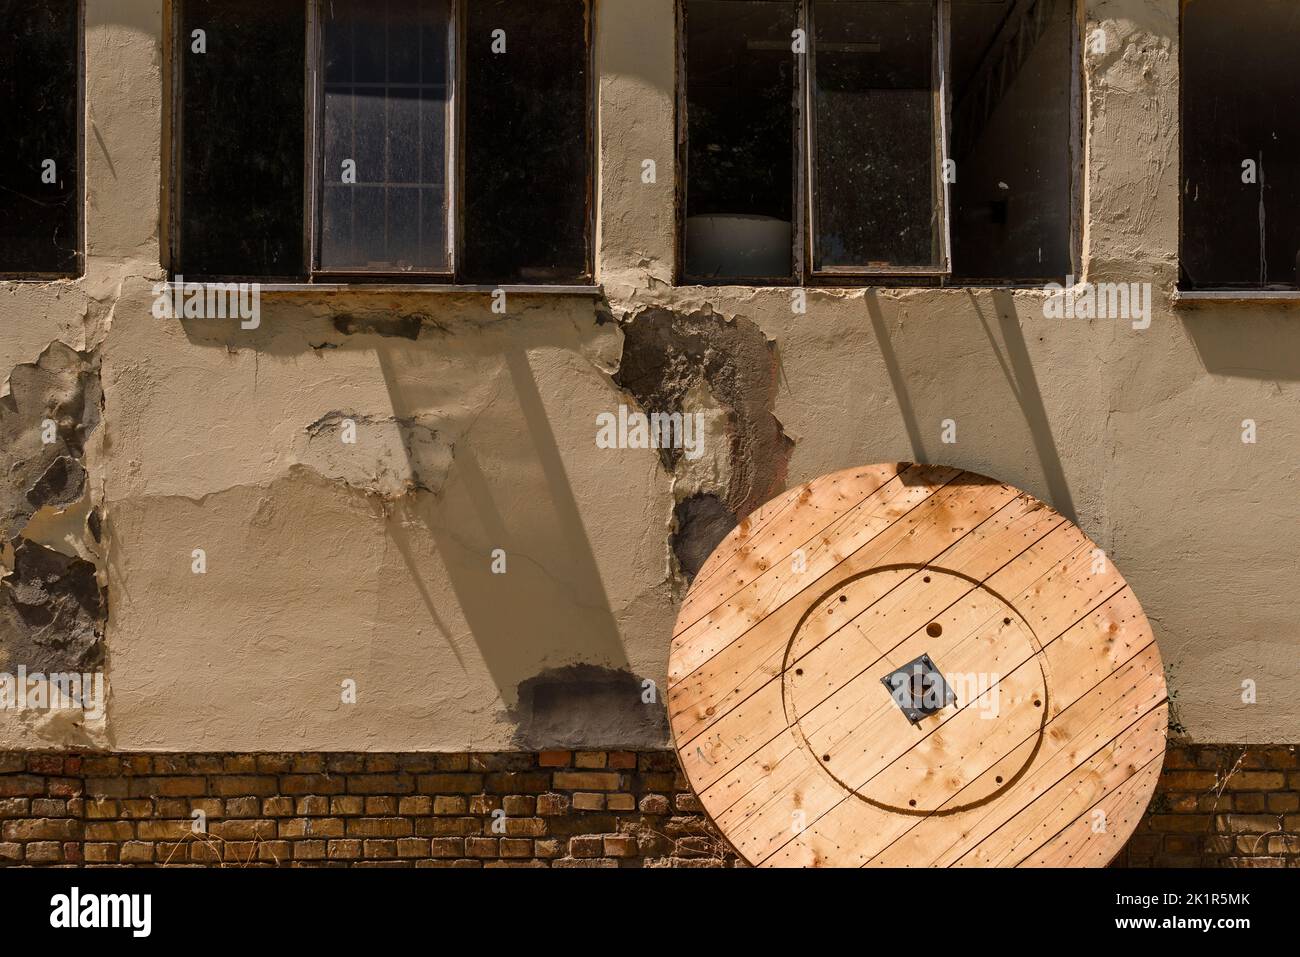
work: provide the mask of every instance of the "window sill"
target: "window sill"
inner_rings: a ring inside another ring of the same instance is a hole
[[[1173,292],[1173,305],[1186,304],[1190,305],[1206,302],[1250,303],[1259,302],[1300,303],[1300,289],[1290,290],[1179,290]]]
[[[557,284],[504,284],[500,285],[480,284],[357,282],[280,282],[258,283],[259,294],[283,295],[324,293],[395,294],[490,294],[499,289],[510,295],[543,295],[600,297],[604,294],[603,286],[596,284],[561,285]],[[187,280],[183,283],[168,281],[165,287],[175,289],[188,285],[199,285],[246,282],[251,284],[257,281],[244,279],[210,279],[206,280]]]

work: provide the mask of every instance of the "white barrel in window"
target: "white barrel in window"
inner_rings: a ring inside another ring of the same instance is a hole
[[[1012,486],[956,468],[894,463],[844,470],[788,491],[746,518],[721,542],[694,580],[677,619],[669,667],[668,703],[674,741],[685,772],[710,818],[745,860],[755,866],[1106,866],[1129,839],[1153,793],[1165,752],[1169,704],[1161,659],[1149,624],[1133,592],[1106,553],[1062,514]]]

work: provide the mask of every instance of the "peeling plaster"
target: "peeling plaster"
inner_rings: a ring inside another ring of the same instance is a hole
[[[0,368],[13,370],[0,394],[1,651],[67,661],[104,655],[112,682],[108,719],[94,732],[62,718],[0,725],[0,741],[18,746],[80,743],[93,733],[127,750],[435,750],[664,744],[663,706],[643,707],[638,692],[648,678],[662,691],[676,602],[694,569],[729,525],[785,488],[841,468],[879,461],[938,461],[998,477],[1072,513],[1114,560],[1142,600],[1167,660],[1178,662],[1183,721],[1199,740],[1300,740],[1300,659],[1296,635],[1300,334],[1296,308],[1222,305],[1192,311],[1169,304],[1177,260],[1177,0],[1086,2],[1084,31],[1103,28],[1108,52],[1084,57],[1083,278],[1151,281],[1156,291],[1150,330],[1044,320],[1040,290],[810,287],[805,315],[793,313],[789,288],[675,286],[675,24],[670,0],[603,4],[593,32],[599,85],[596,269],[605,297],[514,294],[497,315],[487,294],[422,289],[264,292],[259,329],[221,321],[151,319],[151,285],[165,275],[163,17],[155,4],[87,8],[86,91],[97,134],[86,161],[86,275],[74,281],[0,284]],[[619,407],[703,415],[706,454],[693,461],[672,451],[595,448],[594,417]],[[1259,421],[1260,443],[1242,447],[1236,429],[1246,416]],[[1237,704],[1243,679],[1259,682],[1261,706]],[[42,445],[36,424],[48,414],[58,422],[56,443]],[[358,681],[358,704],[340,703],[343,679]],[[642,159],[658,161],[658,183],[640,182]],[[940,422],[956,419],[958,442],[940,442]],[[191,572],[191,551],[207,552],[206,574]],[[358,423],[358,442],[342,442],[344,419]],[[510,571],[491,571],[499,549]]]
[[[706,452],[702,466],[693,465],[678,448],[659,449],[664,469],[674,476],[675,507],[668,547],[688,581],[728,530],[784,487],[793,441],[785,432],[775,414],[778,379],[775,345],[754,323],[742,317],[725,317],[708,308],[688,313],[653,307],[635,309],[620,323],[624,334],[623,357],[613,382],[628,392],[647,413],[702,414]]]

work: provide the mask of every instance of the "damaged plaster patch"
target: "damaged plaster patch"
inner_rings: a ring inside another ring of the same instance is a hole
[[[82,496],[86,475],[82,462],[88,437],[100,420],[101,393],[97,362],[56,341],[33,363],[19,365],[10,373],[6,391],[0,393],[0,466],[5,480],[0,485],[0,515],[4,523],[4,538],[13,540],[36,512],[47,506],[62,509],[75,504]]]
[[[413,490],[439,492],[444,487],[454,454],[453,445],[441,437],[433,416],[379,417],[352,412],[331,411],[308,425],[304,463],[325,477],[393,499]]]
[[[774,345],[756,324],[742,317],[726,318],[707,308],[687,314],[653,306],[636,312],[622,322],[624,341],[622,360],[613,382],[633,396],[647,413],[701,413],[707,446],[701,462],[689,463],[678,448],[663,448],[659,452],[664,468],[674,475],[674,508],[671,548],[679,569],[690,578],[733,525],[785,487],[788,463],[794,444],[775,415],[779,369]]]
[[[626,747],[661,747],[668,737],[667,712],[657,693],[652,703],[643,702],[644,680],[627,670],[617,670],[589,664],[578,664],[547,670],[520,683],[517,688],[518,702],[509,715],[516,724],[513,743],[524,750],[590,747],[596,742],[617,742]]]
[[[70,557],[36,543],[20,539],[13,546],[13,570],[0,584],[0,670],[12,672],[21,664],[30,672],[84,670],[102,663],[103,602],[93,563]]]
[[[3,577],[0,581],[0,670],[66,671],[99,665],[103,658],[102,642],[106,611],[97,568],[99,550],[91,515],[97,519],[84,462],[87,443],[101,416],[102,396],[97,358],[54,341],[32,362],[14,367],[0,395],[0,463],[5,479],[0,485],[0,517],[4,522]]]
[[[698,493],[678,502],[674,510],[674,523],[678,531],[673,537],[672,546],[677,562],[687,576],[693,579],[715,548],[738,523],[736,515],[729,510],[717,496],[711,493]]]
[[[333,317],[332,324],[337,331],[345,335],[368,334],[409,339],[413,341],[418,339],[425,317],[418,314],[395,316],[360,316],[349,314],[341,314]]]

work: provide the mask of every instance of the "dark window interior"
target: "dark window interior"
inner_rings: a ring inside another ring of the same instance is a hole
[[[195,278],[206,276],[296,278],[304,274],[304,66],[305,0],[222,0],[218,2],[187,1],[182,4],[178,56],[182,86],[179,115],[181,180],[179,193],[180,251],[174,270]],[[192,52],[192,32],[198,28],[206,31],[206,53]]]
[[[1182,231],[1181,240],[1181,285],[1185,288],[1296,288],[1300,283],[1300,73],[1296,60],[1300,46],[1300,5],[1293,0],[1183,0],[1181,52]],[[1244,161],[1254,161],[1254,182],[1244,182]]]
[[[449,93],[448,0],[331,0],[321,8],[323,90],[320,265],[322,269],[396,272],[445,270],[448,264],[447,209],[447,108]],[[355,182],[344,182],[343,171],[347,159],[355,164]]]
[[[5,148],[0,153],[0,271],[6,274],[73,275],[79,271],[80,222],[79,185],[80,172],[79,139],[79,60],[80,9],[77,0],[3,0],[0,4],[0,119],[5,131]]]
[[[951,110],[950,157],[956,161],[956,180],[950,187],[953,280],[957,281],[1060,280],[1070,271],[1072,259],[1072,77],[1076,67],[1073,52],[1074,25],[1071,0],[952,0],[950,43]]]
[[[591,188],[587,19],[585,0],[474,0],[467,5],[464,123],[463,276],[470,281],[582,281],[589,275],[588,228]],[[492,52],[493,32],[505,31],[505,53]]]
[[[795,114],[794,99],[796,61],[790,36],[797,24],[795,3],[778,0],[689,0],[685,5],[687,118],[685,274],[694,278],[789,277],[792,273]]]
[[[683,276],[687,281],[806,280],[812,275],[866,273],[891,276],[903,284],[1001,284],[1064,279],[1073,262],[1076,119],[1072,84],[1077,67],[1075,11],[1073,0],[950,0],[945,72],[947,144],[939,144],[935,109],[935,57],[940,51],[935,0],[685,0],[685,198]],[[813,186],[795,182],[804,139],[795,105],[801,70],[809,69],[811,115],[806,118]],[[810,205],[811,275],[795,276],[797,203]],[[791,33],[800,23],[800,9],[807,11],[813,55],[811,67],[791,51]],[[936,165],[943,157],[954,162],[945,212]],[[950,253],[951,274],[942,274],[945,229]]]
[[[870,268],[935,266],[939,261],[939,228],[935,190],[935,128],[934,107],[935,3],[925,0],[817,0],[814,11],[815,86],[813,116],[816,148],[814,268]]]

